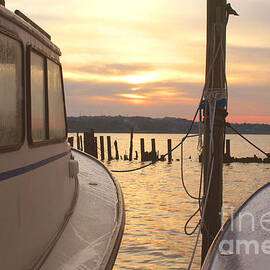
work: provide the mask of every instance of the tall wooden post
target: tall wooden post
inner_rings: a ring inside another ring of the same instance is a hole
[[[155,161],[157,158],[156,152],[156,148],[155,139],[154,138],[152,139],[151,140],[152,152],[151,150],[152,161]]]
[[[97,141],[97,137],[94,137],[94,146],[93,144],[94,148],[93,151],[94,149],[94,155],[98,160],[98,152]]]
[[[108,157],[108,161],[111,161],[112,160],[111,147],[111,137],[109,136],[107,136],[107,147]]]
[[[144,162],[145,160],[145,147],[144,138],[142,138],[140,139],[140,143],[141,157],[141,162]]]
[[[104,153],[104,137],[102,136],[100,136],[100,143],[101,157],[102,162],[105,158]]]
[[[132,161],[133,145],[133,136],[134,128],[132,128],[131,131],[130,137],[130,141],[129,156],[129,161]]]
[[[79,136],[79,141],[80,149],[79,150],[83,151],[84,150],[83,147],[83,142],[82,135]]]
[[[171,163],[172,161],[172,153],[171,151],[172,147],[171,149],[172,143],[171,139],[168,139],[168,162]]]
[[[119,156],[118,147],[117,141],[115,139],[114,143],[116,155],[115,158],[117,160],[119,160]]]
[[[77,149],[80,150],[81,150],[80,143],[80,137],[78,132],[77,135]]]
[[[91,147],[90,143],[91,137],[91,133],[89,132],[84,132],[84,151],[89,154],[91,154]]]
[[[214,238],[221,227],[221,215],[223,191],[223,164],[224,142],[224,132],[226,112],[225,110],[224,99],[218,98],[216,101],[216,105],[215,118],[213,132],[214,157],[209,156],[210,151],[210,127],[209,104],[207,99],[204,117],[205,126],[203,158],[204,170],[204,199],[207,193],[209,183],[209,194],[206,201],[204,201],[205,207],[205,212],[202,229],[202,258],[201,262],[203,263],[208,250]],[[207,42],[206,65],[206,81],[208,84],[207,90],[209,91],[218,91],[221,97],[225,90],[225,82],[224,77],[225,71],[226,29],[226,0],[207,0]],[[213,169],[211,178],[209,177],[211,169],[210,163],[213,159]],[[216,54],[218,47],[220,47],[218,53]]]
[[[230,146],[230,139],[227,139],[226,142],[226,155],[229,159],[231,157]]]

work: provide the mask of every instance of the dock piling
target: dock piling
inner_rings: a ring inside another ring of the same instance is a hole
[[[172,140],[170,139],[168,139],[168,162],[171,163],[172,161],[172,151],[171,153],[172,145]]]
[[[111,137],[109,136],[107,136],[107,150],[108,154],[107,152],[108,156],[108,161],[111,161],[112,160],[111,147]]]
[[[142,138],[140,139],[140,143],[141,157],[141,162],[144,162],[145,160],[145,159],[144,156],[145,158],[144,152],[145,154],[145,145],[144,138]]]
[[[105,158],[104,151],[104,137],[102,136],[100,136],[100,143],[101,157],[102,162]]]
[[[114,143],[116,155],[115,159],[118,160],[119,160],[119,156],[118,147],[117,141],[115,139]]]
[[[133,136],[134,128],[131,128],[130,141],[129,156],[129,161],[132,161],[133,145]]]

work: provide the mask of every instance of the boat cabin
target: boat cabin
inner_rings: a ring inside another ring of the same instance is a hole
[[[60,50],[52,43],[48,34],[19,11],[11,12],[0,4],[0,165],[0,213],[0,269],[34,269],[49,248],[56,234],[66,221],[76,196],[76,174],[72,166],[70,146],[66,141],[67,136],[66,117],[62,70],[59,60]]]

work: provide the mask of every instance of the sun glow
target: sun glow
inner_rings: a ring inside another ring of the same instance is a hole
[[[150,73],[148,74],[137,75],[133,75],[127,76],[122,78],[123,81],[133,84],[140,84],[152,82],[157,81],[161,78],[160,74],[154,73]]]

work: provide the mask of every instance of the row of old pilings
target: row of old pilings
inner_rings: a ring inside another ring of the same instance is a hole
[[[98,151],[98,138],[94,134],[94,130],[91,128],[89,132],[85,132],[83,137],[77,133],[77,149],[85,152],[103,161],[105,160],[105,147],[104,136],[100,136],[99,139],[100,151]],[[114,141],[115,157],[112,156],[112,145],[111,136],[106,136],[107,142],[107,160],[110,161],[114,159],[117,160],[121,159],[130,161],[139,159],[138,151],[133,151],[133,140],[134,128],[131,129],[130,138],[129,155],[125,154],[122,157],[119,153],[117,140]],[[166,161],[166,159],[163,155],[159,156],[159,151],[156,150],[156,143],[155,139],[151,139],[151,151],[145,151],[145,139],[141,137],[140,142],[140,146],[141,162],[150,161],[155,161],[159,159],[162,161]],[[172,149],[172,140],[168,138],[167,142],[168,150],[168,162],[170,163],[173,161],[171,149]],[[74,142],[74,137],[69,137],[68,141],[73,148]],[[98,152],[100,153],[100,157],[98,156]],[[133,157],[133,153],[135,153],[135,157]]]
[[[269,155],[265,158],[260,158],[255,155],[252,157],[239,157],[241,158],[231,156],[231,146],[230,141],[231,140],[227,139],[225,145],[224,153],[223,158],[223,162],[226,163],[270,163],[270,155]],[[202,162],[202,153],[199,157],[199,161]]]

